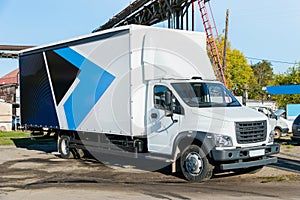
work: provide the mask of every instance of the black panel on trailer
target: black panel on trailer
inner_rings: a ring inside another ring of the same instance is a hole
[[[49,79],[47,73],[46,67],[42,53],[38,53],[20,57],[20,94],[21,116],[22,124],[35,126],[46,127],[58,128],[59,124],[56,112],[54,100],[51,90]]]

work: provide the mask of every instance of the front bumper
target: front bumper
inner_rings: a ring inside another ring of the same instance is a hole
[[[259,166],[275,163],[277,162],[277,158],[275,157],[267,157],[273,154],[279,153],[280,149],[280,145],[278,144],[271,144],[273,145],[255,147],[247,148],[243,148],[228,150],[212,150],[212,156],[213,160],[220,164],[219,166],[220,170],[229,170]]]

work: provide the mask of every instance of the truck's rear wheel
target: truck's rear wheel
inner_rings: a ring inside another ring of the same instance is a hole
[[[181,153],[180,161],[180,165],[181,171],[184,177],[189,181],[198,182],[206,180],[211,178],[213,171],[213,167],[209,162],[206,156],[203,151],[199,146],[195,145],[190,145],[184,149],[182,155]]]
[[[59,139],[58,145],[58,149],[60,154],[62,158],[66,159],[70,158],[71,153],[70,146],[70,137],[65,135],[62,135]]]

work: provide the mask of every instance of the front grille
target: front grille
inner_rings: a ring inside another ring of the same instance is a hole
[[[250,122],[236,122],[236,131],[237,141],[239,144],[243,144],[260,142],[265,141],[267,136],[267,122],[265,121],[252,121]]]

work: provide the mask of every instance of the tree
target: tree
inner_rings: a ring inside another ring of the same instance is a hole
[[[231,77],[232,85],[232,89],[234,90],[235,94],[236,95],[241,96],[243,93],[243,89],[245,86],[249,89],[248,94],[251,99],[252,93],[252,86],[257,84],[254,81],[254,74],[250,66],[247,62],[247,60],[243,54],[238,50],[233,49],[235,50],[226,50],[228,51],[227,60],[226,58],[227,68],[227,73],[229,73]]]
[[[248,94],[250,98],[253,96],[253,86],[257,84],[254,78],[254,74],[252,69],[248,63],[246,58],[243,54],[243,53],[238,50],[234,49],[231,49],[231,45],[228,41],[227,47],[227,51],[226,64],[224,71],[227,84],[227,87],[234,92],[235,95],[240,96],[243,94],[243,88],[248,85],[249,89],[249,90]],[[223,54],[220,52],[223,52],[224,44],[224,37],[219,37],[216,41],[220,56],[221,61],[223,61]]]
[[[251,66],[252,69],[254,73],[254,79],[255,79],[257,84],[253,86],[253,98],[257,99],[260,98],[266,98],[266,94],[267,95],[263,90],[262,92],[262,88],[267,86],[274,85],[274,75],[275,77],[273,70],[271,66],[272,66],[270,62],[264,60],[261,62],[259,62]]]
[[[251,67],[253,70],[255,79],[256,79],[259,86],[262,87],[275,84],[274,83],[274,74],[273,70],[271,66],[272,66],[270,62],[263,60],[262,62],[258,62],[258,63],[251,66]]]
[[[270,85],[281,85],[300,84],[300,62],[298,65],[291,68],[284,74],[275,75],[271,66],[272,66],[270,62],[264,60],[255,64],[251,66],[247,63],[247,60],[243,53],[235,49],[231,49],[230,41],[227,44],[227,50],[226,65],[224,71],[225,76],[227,85],[228,88],[233,91],[235,95],[241,96],[243,93],[243,88],[248,85],[248,97],[251,99],[257,99],[266,98],[267,93],[261,90],[264,87]],[[290,103],[300,103],[300,95],[273,95],[272,99],[277,100],[276,101],[280,107],[284,107]],[[220,55],[221,62],[223,62],[223,54],[222,54],[224,47],[224,37],[222,36],[216,39],[217,47]]]

